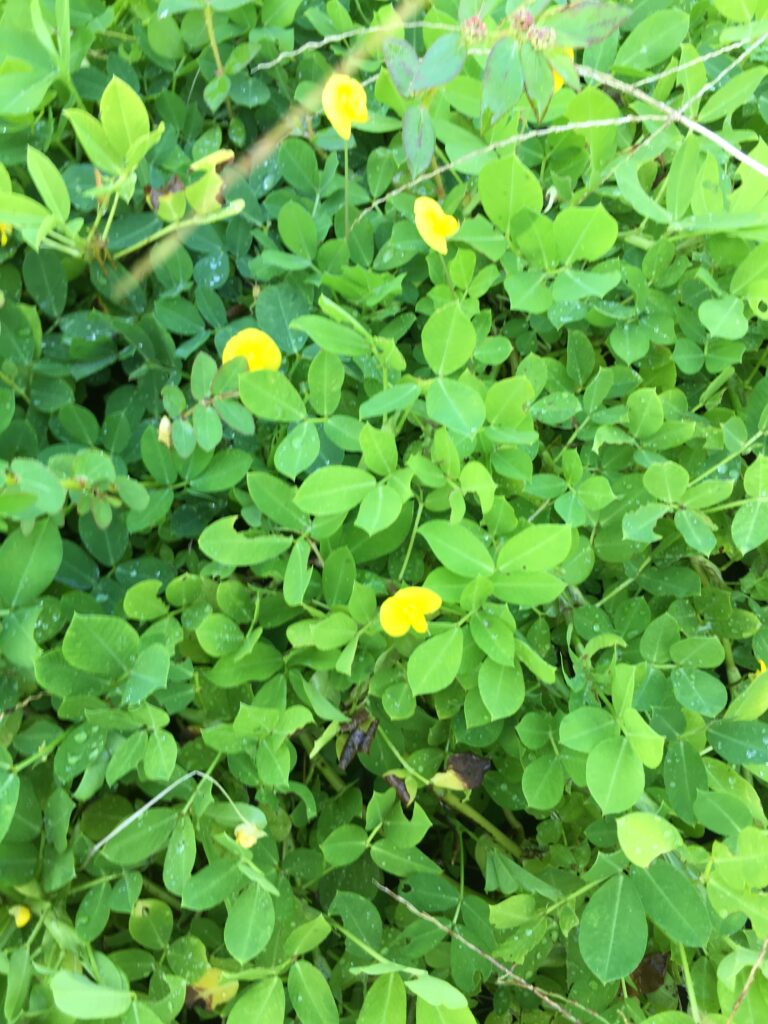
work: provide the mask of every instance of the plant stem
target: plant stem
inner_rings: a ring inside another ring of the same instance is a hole
[[[413,527],[404,559],[398,578],[399,582],[403,580],[413,548],[415,542],[415,538],[423,511],[423,503],[419,501]]]
[[[349,185],[349,142],[347,139],[344,146],[344,222],[345,240],[348,244],[349,234],[350,208]]]
[[[224,68],[215,33],[213,21],[213,12],[209,3],[205,3],[204,10],[204,22],[216,67],[216,73],[217,77],[225,77],[226,73]],[[231,100],[227,95],[225,102],[229,119],[232,120],[234,116]]]
[[[691,974],[685,949],[683,945],[679,943],[678,947],[683,971],[685,979],[690,1008],[692,1017],[696,1024],[700,1024],[701,1018]]]

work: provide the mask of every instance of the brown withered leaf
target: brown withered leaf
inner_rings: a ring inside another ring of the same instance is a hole
[[[631,974],[631,979],[639,994],[649,994],[659,989],[664,983],[669,955],[668,953],[653,952],[645,955],[638,966]]]
[[[148,198],[153,210],[158,211],[160,200],[163,196],[178,192],[183,191],[185,187],[178,175],[173,175],[164,186],[158,188],[154,188],[148,185],[144,189],[144,195]]]
[[[492,760],[469,753],[452,754],[448,759],[448,768],[453,770],[462,780],[467,789],[474,789],[481,786],[485,774],[492,766]]]
[[[406,808],[410,805],[411,799],[406,786],[404,780],[392,774],[386,774],[384,779],[395,791],[403,807]]]
[[[338,763],[341,770],[346,770],[359,753],[368,754],[370,747],[378,727],[377,719],[372,719],[366,728],[362,728],[360,723],[366,720],[367,714],[362,717],[358,716],[345,726],[343,731],[349,731],[349,736],[342,750]]]

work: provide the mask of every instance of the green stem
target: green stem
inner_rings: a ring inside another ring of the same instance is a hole
[[[329,784],[336,794],[342,792],[346,787],[345,782],[335,770],[322,756],[317,756],[312,763]],[[308,736],[303,733],[298,733],[298,739],[308,756],[311,752],[312,748],[312,744]]]
[[[691,1014],[695,1024],[700,1024],[701,1018],[686,952],[683,944],[678,944],[678,947],[685,980]]]
[[[48,756],[63,740],[67,736],[67,731],[62,733],[34,754],[12,766],[12,770],[14,774],[18,774],[27,768],[35,764],[41,760],[45,760]]]
[[[124,248],[113,254],[114,259],[118,260],[139,250],[172,233],[216,222],[227,218],[234,213],[229,206],[211,215],[192,217],[176,223],[165,225],[145,238]]]
[[[643,561],[636,574],[625,579],[606,594],[594,605],[599,608],[632,584],[642,572],[651,562],[651,557],[649,556]]]
[[[215,63],[217,77],[224,77],[226,73],[224,68],[215,33],[213,21],[213,12],[209,2],[204,5],[204,22]],[[230,97],[227,96],[225,102],[228,115],[230,121],[234,118],[234,113]]]
[[[30,400],[27,394],[14,380],[0,370],[0,380],[13,390],[17,394],[29,405]]]
[[[753,435],[747,439],[739,449],[725,457],[710,467],[694,479],[690,481],[689,487],[693,486],[712,474],[725,465],[742,454],[765,434],[765,430],[759,430]]]
[[[349,181],[349,142],[347,139],[344,146],[344,221],[345,241],[348,241],[349,236],[350,210]]]
[[[102,240],[106,243],[114,218],[120,198],[119,193],[116,191],[112,202],[106,223],[102,235]]]
[[[403,580],[412,552],[415,541],[415,537],[418,529],[423,511],[423,503],[419,500],[413,527],[404,559],[398,578],[399,582]]]

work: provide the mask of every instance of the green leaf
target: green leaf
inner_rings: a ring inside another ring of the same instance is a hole
[[[17,807],[20,790],[20,779],[18,775],[0,768],[0,842],[4,839],[12,823]]]
[[[229,953],[242,964],[249,962],[260,954],[266,947],[274,930],[276,918],[273,898],[258,885],[251,884],[234,899],[228,911],[224,931],[224,942]]]
[[[443,520],[433,520],[419,527],[419,532],[427,542],[438,560],[450,571],[467,578],[491,575],[494,568],[492,559],[485,545],[466,527],[460,524],[453,524]]]
[[[407,1000],[406,990],[401,977],[395,972],[376,979],[371,986],[366,995],[357,1019],[357,1024],[406,1024]]]
[[[538,179],[516,156],[508,156],[489,163],[481,170],[478,179],[478,189],[483,207],[490,221],[506,235],[510,235],[515,220],[522,211],[540,211],[543,205],[543,194]]]
[[[288,976],[288,990],[293,1007],[300,1024],[339,1024],[339,1014],[328,983],[318,969],[307,961],[299,960],[291,966]]]
[[[368,835],[359,825],[347,824],[334,829],[320,844],[320,848],[328,864],[338,868],[355,862],[366,851]]]
[[[272,1022],[282,1022],[285,1015],[285,992],[282,981],[276,977],[271,977],[248,987],[239,996],[227,1018],[228,1024],[252,1024],[256,1021]]]
[[[633,751],[627,738],[606,738],[591,750],[587,759],[586,770],[586,781],[590,792],[604,814],[613,814],[626,811],[638,801],[644,792],[645,784],[645,775],[642,762]]]
[[[366,495],[375,485],[375,478],[365,470],[350,466],[326,466],[315,471],[301,484],[294,498],[295,503],[301,511],[317,516],[344,514],[359,505]]]
[[[281,536],[252,536],[234,529],[238,516],[229,516],[213,522],[202,531],[198,542],[201,550],[207,557],[225,565],[238,566],[251,566],[272,560],[292,545],[290,538]]]
[[[497,567],[499,571],[508,574],[546,570],[559,565],[566,560],[572,548],[574,535],[572,527],[561,525],[536,525],[525,528],[516,534],[502,546],[497,559]]]
[[[458,302],[452,302],[432,314],[425,324],[422,334],[422,343],[424,354],[431,369],[438,375],[448,375],[462,368],[470,359],[474,350],[476,338],[474,328],[470,319],[466,316]]]
[[[517,41],[507,36],[502,36],[493,46],[486,62],[483,79],[482,100],[482,110],[490,111],[494,122],[511,110],[523,94],[523,79]]]
[[[303,400],[289,380],[277,371],[262,370],[252,373],[241,374],[239,378],[239,394],[244,406],[258,419],[284,423],[291,423],[305,418],[307,414]]]
[[[0,603],[7,608],[14,608],[29,604],[44,593],[59,571],[63,556],[63,548],[59,530],[51,519],[40,519],[28,533],[16,528],[5,539],[0,547]]]
[[[632,878],[640,895],[646,913],[653,923],[665,933],[671,941],[695,948],[705,947],[711,934],[712,924],[702,890],[693,883],[688,875],[668,861],[657,861],[646,870],[633,870]]]
[[[682,838],[679,832],[673,825],[657,815],[646,812],[633,812],[617,819],[617,832],[620,846],[628,860],[639,867],[647,868],[651,862],[661,855],[668,853],[682,845]]]
[[[34,184],[43,202],[62,224],[69,219],[71,205],[68,189],[59,171],[47,155],[31,146],[27,146],[27,167]]]
[[[768,539],[768,502],[761,500],[748,501],[737,510],[731,524],[731,533],[733,541],[743,554],[762,546]]]
[[[87,111],[73,108],[69,108],[63,111],[64,116],[68,119],[72,126],[79,142],[91,162],[99,169],[115,176],[120,174],[122,162],[122,155],[111,144],[109,136],[100,122]],[[0,214],[3,208],[0,204]]]
[[[616,55],[614,66],[618,68],[626,68],[634,70],[647,70],[664,62],[676,52],[687,34],[689,23],[689,15],[678,9],[672,8],[657,11],[643,18],[623,42]]]
[[[630,878],[622,873],[606,881],[591,897],[581,917],[579,928],[579,949],[588,968],[604,984],[626,977],[637,967],[645,952],[648,935],[647,924],[642,902],[635,886]]]
[[[134,664],[139,648],[139,638],[135,629],[123,620],[107,615],[85,614],[76,611],[63,639],[62,650],[65,658],[72,667],[98,676],[118,677],[127,673]]]
[[[707,738],[718,754],[727,762],[738,765],[761,765],[768,764],[768,724],[761,721],[719,721],[709,725],[707,732]]]
[[[562,263],[567,265],[577,260],[584,261],[594,261],[605,255],[615,244],[618,234],[618,223],[605,209],[601,203],[594,206],[571,207],[560,212],[555,219],[554,224],[558,255]]]
[[[114,988],[104,984],[97,984],[81,974],[65,970],[58,970],[50,980],[51,991],[56,1008],[74,1018],[89,1020],[110,1019],[121,1016],[129,1009],[134,998],[133,994],[127,989]]]
[[[119,157],[124,162],[131,146],[139,139],[149,133],[150,125],[147,110],[140,96],[125,82],[114,75],[102,94],[99,107],[101,123],[111,146]]]
[[[460,667],[463,651],[463,631],[459,628],[452,628],[420,643],[409,657],[407,668],[407,676],[412,693],[416,696],[439,692],[449,686],[456,676]]]
[[[423,172],[429,165],[433,156],[436,138],[429,111],[423,106],[418,104],[408,108],[403,116],[402,129],[403,146],[411,175],[415,176]]]
[[[528,805],[535,810],[544,811],[551,810],[559,804],[563,796],[565,784],[565,772],[559,759],[550,754],[545,754],[526,765],[522,778],[522,787],[524,796]]]

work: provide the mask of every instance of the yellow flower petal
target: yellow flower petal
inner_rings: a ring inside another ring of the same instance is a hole
[[[245,358],[250,372],[262,370],[279,370],[282,360],[282,356],[280,350],[272,338],[265,332],[255,328],[244,328],[227,341],[222,354],[222,364],[239,357]]]
[[[230,149],[220,149],[201,158],[190,164],[190,170],[195,171],[206,171],[215,170],[228,163],[234,159],[234,152]]]
[[[255,845],[259,839],[266,836],[266,832],[257,826],[249,822],[244,822],[237,825],[234,831],[235,839],[238,845],[245,849],[249,849]]]
[[[392,637],[397,638],[404,636],[408,631],[410,627],[409,619],[397,599],[398,595],[394,595],[385,600],[381,606],[379,615],[381,627],[385,633]]]
[[[12,233],[12,225],[5,222],[0,222],[0,246],[6,246],[8,243],[9,237]]]
[[[765,661],[762,659],[758,659],[758,671],[755,675],[759,676],[763,674],[767,671],[767,667]]]
[[[347,142],[350,138],[353,123],[362,124],[368,121],[367,99],[365,91],[361,83],[347,75],[335,73],[329,77],[322,91],[322,106],[325,114],[335,131]]]
[[[453,236],[459,229],[459,221],[451,215],[444,212],[439,204],[433,198],[421,196],[416,199],[414,205],[415,224],[420,236],[429,247],[443,255],[447,255],[447,239]]]
[[[556,93],[564,86],[564,80],[560,74],[555,70],[553,68],[553,78],[554,92]],[[562,52],[566,55],[573,61],[575,56],[574,50],[570,47],[566,47]]]
[[[31,919],[32,914],[29,907],[25,905],[14,905],[9,908],[9,913],[14,919],[16,927],[20,929],[26,926]]]
[[[384,632],[393,637],[400,637],[406,634],[409,628],[420,634],[426,633],[428,626],[425,615],[435,613],[442,606],[442,599],[436,592],[424,587],[405,587],[384,601],[380,610],[380,623]]]

